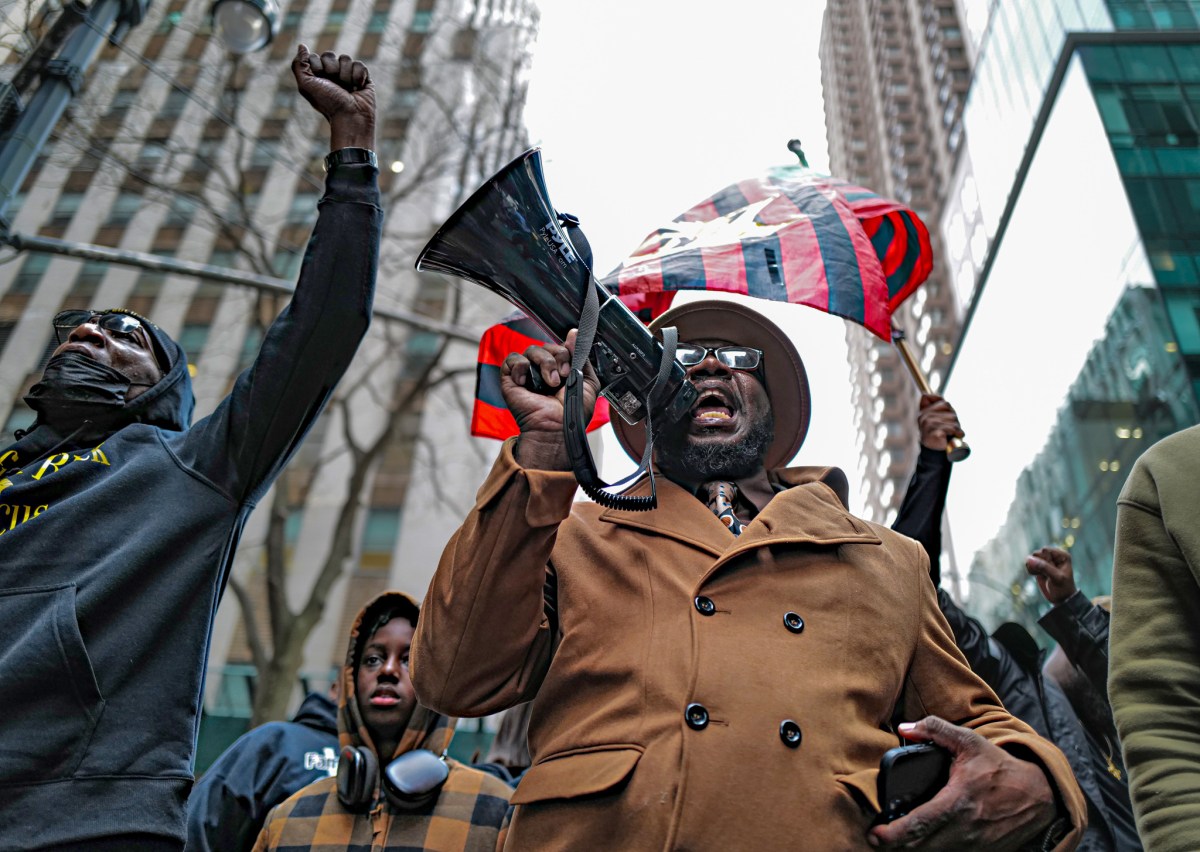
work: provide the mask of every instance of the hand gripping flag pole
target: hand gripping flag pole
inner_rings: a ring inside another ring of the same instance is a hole
[[[907,341],[904,331],[893,324],[892,331],[892,340],[919,390],[924,395],[935,395],[935,391],[931,387]],[[947,436],[947,445],[946,450],[947,456],[951,462],[959,462],[969,457],[971,449],[963,440],[954,436]]]

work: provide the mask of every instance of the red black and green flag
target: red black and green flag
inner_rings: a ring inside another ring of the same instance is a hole
[[[683,213],[671,225],[654,231],[607,280],[616,280],[620,296],[686,290],[721,291],[810,306],[861,324],[886,341],[891,341],[891,313],[928,277],[933,265],[928,229],[912,210],[869,190],[797,165],[775,168],[763,177],[748,179],[729,186]]]

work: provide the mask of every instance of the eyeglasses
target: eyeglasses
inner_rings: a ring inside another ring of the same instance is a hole
[[[57,341],[60,345],[68,339],[73,330],[81,325],[94,321],[96,325],[117,338],[129,341],[142,348],[148,348],[145,339],[136,335],[137,330],[144,329],[142,321],[127,313],[116,311],[96,311],[79,309],[61,311],[52,320]]]
[[[726,346],[715,348],[680,342],[676,349],[676,360],[685,367],[698,365],[707,358],[710,353],[714,355],[720,363],[731,369],[746,371],[756,370],[761,364],[763,355],[762,351],[754,348],[741,346]]]

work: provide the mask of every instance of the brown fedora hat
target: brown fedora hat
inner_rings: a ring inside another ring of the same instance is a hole
[[[810,392],[804,365],[796,349],[782,330],[760,313],[738,302],[721,300],[706,300],[691,302],[671,309],[650,323],[650,329],[656,332],[669,325],[678,328],[680,341],[723,340],[760,349],[763,353],[762,369],[774,417],[775,436],[764,457],[764,467],[768,470],[786,465],[794,456],[805,439],[810,419]],[[644,421],[631,426],[614,412],[611,422],[620,443],[632,459],[641,460],[646,440]]]

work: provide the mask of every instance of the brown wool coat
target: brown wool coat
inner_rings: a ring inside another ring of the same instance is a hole
[[[1009,715],[963,660],[937,605],[923,549],[907,538],[849,515],[831,486],[800,470],[777,471],[773,478],[788,486],[735,539],[699,500],[660,476],[658,510],[636,514],[571,502],[576,488],[572,474],[524,470],[515,462],[509,441],[480,491],[476,507],[448,545],[427,596],[414,642],[412,674],[421,702],[443,712],[480,716],[535,697],[529,742],[534,763],[511,800],[516,805],[507,850],[828,850],[869,849],[865,836],[874,811],[877,768],[882,753],[899,742],[888,726],[895,707],[904,721],[935,714],[974,729],[997,744],[1035,757],[1050,772],[1074,825],[1059,850],[1075,848],[1085,820],[1082,796],[1060,751]],[[685,708],[694,701],[707,709],[709,724],[698,731],[685,723]],[[801,744],[791,749],[780,737],[785,719],[800,726]],[[548,576],[556,590],[556,611],[548,618],[542,593]],[[804,620],[798,633],[784,623],[788,612]],[[715,611],[704,616],[695,600],[710,598]],[[828,482],[846,484],[841,472],[824,470]]]

